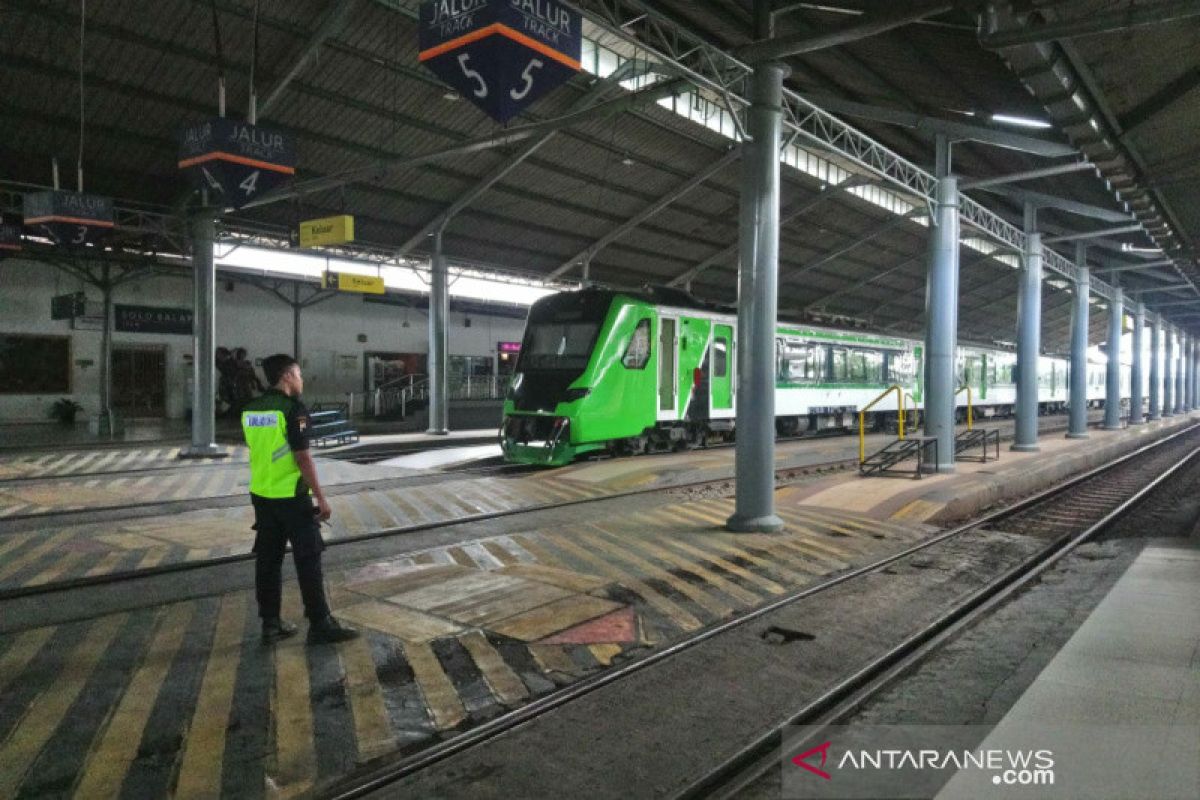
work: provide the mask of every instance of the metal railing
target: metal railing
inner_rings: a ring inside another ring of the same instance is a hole
[[[902,440],[905,438],[905,420],[904,389],[898,385],[892,385],[869,403],[859,410],[859,460],[860,464],[866,460],[865,447],[865,413],[894,391],[897,395],[898,401],[898,438]]]
[[[965,391],[967,395],[967,430],[973,430],[973,411],[972,392],[971,388],[967,383],[959,387],[955,392],[955,397]]]
[[[413,405],[429,399],[429,379],[427,375],[414,374],[383,384],[371,391],[347,393],[347,406],[350,417],[374,417],[379,418],[394,415],[405,418]],[[479,376],[465,375],[455,377],[448,382],[447,399],[451,401],[468,400],[503,400],[510,376],[493,375]]]

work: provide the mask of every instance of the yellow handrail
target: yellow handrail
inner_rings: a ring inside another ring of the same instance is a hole
[[[956,390],[955,395],[956,396],[965,390],[967,394],[967,424],[968,430],[973,430],[973,417],[972,396],[972,392],[971,388],[968,384],[964,384]]]
[[[898,385],[892,385],[869,403],[859,410],[859,448],[860,464],[865,461],[865,413],[887,396],[893,391],[897,392],[899,412],[898,418],[899,422],[899,438],[904,439],[905,412],[904,401],[904,390]]]

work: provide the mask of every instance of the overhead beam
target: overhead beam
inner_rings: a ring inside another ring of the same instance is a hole
[[[1192,288],[1191,284],[1185,283],[1178,283],[1180,284],[1175,284],[1158,287],[1153,287],[1145,289],[1130,290],[1131,293],[1140,294],[1155,293],[1163,291],[1171,291]]]
[[[378,181],[397,171],[423,166],[458,156],[472,154],[520,142],[535,136],[625,112],[635,107],[653,102],[681,91],[688,83],[682,79],[672,79],[585,109],[554,118],[511,128],[502,132],[464,141],[450,147],[417,155],[380,158],[373,163],[349,169],[340,173],[297,183],[293,187],[269,193],[241,207],[245,210],[268,205],[316,193],[337,189],[356,180]]]
[[[1078,157],[1079,153],[1073,146],[1031,136],[986,127],[926,116],[910,112],[870,105],[831,96],[810,94],[806,97],[817,106],[829,112],[910,128],[932,135],[941,134],[958,141],[968,140],[1047,157]]]
[[[1175,0],[1168,2],[1131,4],[1118,10],[1090,14],[1086,16],[1049,22],[1033,23],[1006,30],[992,31],[980,36],[980,42],[984,47],[995,49],[1048,42],[1116,32],[1144,26],[1166,24],[1200,16],[1200,3],[1195,0]]]
[[[587,263],[595,254],[614,241],[660,212],[679,199],[697,188],[741,156],[741,147],[733,147],[722,157],[699,173],[656,200],[637,214],[604,235],[595,242],[562,263],[547,276],[547,280],[556,279],[576,265]]]
[[[806,32],[763,40],[736,50],[735,55],[743,61],[753,64],[805,54],[862,40],[947,11],[954,7],[952,2],[899,2],[893,0],[886,10],[860,18],[854,22],[834,29],[817,33]]]
[[[1108,222],[1130,222],[1132,218],[1130,214],[1112,210],[1040,192],[999,185],[987,185],[979,188],[989,192],[1009,197],[1023,205],[1029,203],[1041,208],[1050,208],[1081,216],[1097,219]]]
[[[814,261],[803,264],[799,269],[789,273],[781,283],[788,285],[793,284],[797,278],[852,251],[865,244],[915,219],[928,216],[929,212],[923,206],[903,215],[898,215],[887,220],[870,232],[860,236],[853,241],[843,246],[827,252]]]
[[[964,181],[960,186],[961,190],[980,189],[1011,183],[1019,182],[1081,171],[1096,170],[1096,166],[1087,161],[1076,161],[1069,163],[1024,171],[988,178]]]
[[[1127,233],[1141,232],[1144,228],[1139,224],[1128,225],[1092,231],[1061,235],[1047,238],[1043,241],[1047,244],[1052,244],[1098,238]]]
[[[557,135],[559,131],[550,131],[528,143],[465,191],[451,204],[406,240],[398,249],[397,255],[405,255],[426,241],[430,236],[524,162]],[[587,109],[602,99],[605,94],[622,81],[632,76],[634,60],[630,59],[623,63],[610,75],[598,81],[572,104],[570,111]]]
[[[308,65],[318,54],[321,48],[329,38],[336,36],[344,29],[357,0],[333,0],[332,7],[328,9],[320,24],[310,37],[302,50],[289,69],[274,85],[263,102],[258,107],[258,114],[267,115],[279,101],[289,85]]]
[[[1112,266],[1104,266],[1093,269],[1094,272],[1112,273],[1127,272],[1150,270],[1168,266],[1174,266],[1174,259],[1161,259],[1158,260],[1135,264],[1127,264]]]
[[[855,174],[841,183],[827,187],[815,196],[785,210],[780,218],[780,227],[782,228],[839,193],[856,187],[874,183],[871,179]],[[736,254],[739,243],[735,242],[710,256],[695,266],[673,278],[667,285],[672,287],[684,285],[706,270],[721,263],[725,263]]]
[[[1188,94],[1200,86],[1200,67],[1193,67],[1133,108],[1120,118],[1119,122],[1123,130],[1122,138],[1127,137],[1137,129],[1146,124],[1175,104]]]

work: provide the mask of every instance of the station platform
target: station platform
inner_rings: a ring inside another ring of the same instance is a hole
[[[1128,789],[1136,786],[1139,797],[1200,798],[1200,546],[1192,539],[1151,539],[1109,592],[979,746],[983,750],[1013,750],[1035,742],[1055,744],[1055,760],[1069,771],[1061,780],[1068,792],[1044,790],[1048,795],[1103,799],[1128,796]],[[958,772],[937,796],[941,800],[1011,796],[1012,786],[994,787],[983,772]],[[1114,782],[1110,765],[1121,763],[1121,779]]]
[[[665,647],[777,598],[910,546],[939,530],[930,522],[985,504],[1033,489],[1194,422],[1185,416],[1122,431],[1096,431],[1088,441],[1044,437],[1042,453],[1001,453],[1002,460],[916,481],[822,473],[830,459],[857,445],[841,439],[807,442],[823,450],[780,447],[780,462],[816,465],[812,478],[777,490],[777,507],[788,528],[773,535],[730,534],[722,528],[734,505],[729,492],[629,494],[627,490],[691,484],[698,476],[728,476],[733,450],[584,463],[564,470],[505,479],[476,477],[431,487],[419,503],[412,489],[354,492],[335,497],[332,539],[403,518],[455,520],[472,509],[518,507],[534,493],[541,504],[593,500],[552,518],[521,514],[435,535],[418,532],[380,540],[389,552],[365,558],[342,557],[331,547],[326,574],[335,613],[365,631],[364,638],[334,647],[305,648],[302,636],[271,648],[260,645],[250,565],[235,562],[197,583],[171,576],[64,590],[50,604],[38,596],[6,600],[0,619],[0,796],[72,793],[76,795],[289,797],[319,789],[382,757],[415,753],[543,696]],[[165,559],[213,545],[244,552],[249,540],[246,510],[232,508],[163,518],[89,524],[0,539],[0,570],[8,587],[31,581],[54,581],[103,568],[126,569],[137,559]],[[285,587],[285,616],[298,620],[302,613],[294,584]]]

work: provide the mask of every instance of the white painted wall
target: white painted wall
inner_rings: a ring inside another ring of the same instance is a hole
[[[360,296],[344,294],[302,311],[302,359],[308,401],[343,400],[345,392],[362,390],[365,352],[427,352],[427,319],[424,311],[364,302]],[[72,398],[81,404],[88,415],[97,413],[101,335],[99,331],[72,330],[70,321],[51,321],[50,306],[52,296],[84,290],[91,306],[100,304],[100,291],[50,265],[18,259],[0,260],[0,333],[60,334],[72,336]],[[247,348],[252,360],[292,349],[292,310],[273,296],[246,284],[234,284],[230,292],[219,274],[216,295],[216,345]],[[450,312],[449,355],[495,356],[498,341],[520,341],[524,325],[521,320],[470,313],[471,328],[464,327],[464,313]],[[191,368],[186,357],[192,352],[192,337],[155,334],[114,333],[114,344],[167,345],[168,416],[181,419],[190,405]],[[173,276],[146,279],[119,287],[114,293],[114,303],[187,308],[191,306],[191,280]],[[0,422],[45,422],[50,405],[62,395],[39,396],[0,394]],[[365,344],[357,341],[359,333],[368,336]],[[82,360],[92,360],[92,366],[79,366]],[[407,316],[409,327],[401,325]]]

